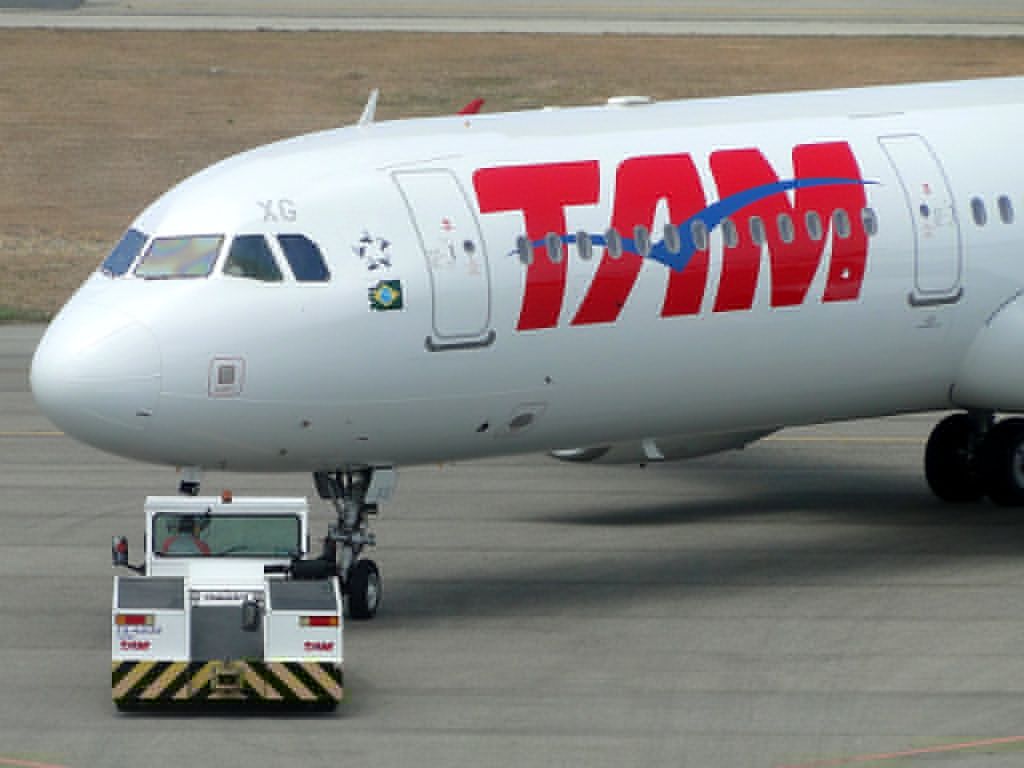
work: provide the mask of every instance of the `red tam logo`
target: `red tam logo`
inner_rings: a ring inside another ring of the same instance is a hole
[[[566,207],[597,204],[600,199],[600,169],[598,161],[571,162],[478,169],[473,177],[481,213],[521,212],[531,249],[546,249],[548,258],[530,259],[517,330],[533,330],[556,327],[565,300],[567,265],[560,248],[584,238],[606,249],[592,281],[570,324],[576,325],[616,322],[636,282],[645,258],[660,262],[670,269],[661,316],[697,315],[702,305],[708,282],[710,232],[722,231],[721,272],[713,312],[748,311],[753,305],[762,259],[762,250],[767,248],[771,307],[802,305],[831,243],[823,302],[857,300],[866,270],[868,239],[865,227],[852,225],[867,208],[865,182],[848,142],[798,145],[792,150],[793,178],[782,180],[759,149],[718,150],[709,155],[709,163],[719,200],[709,203],[695,163],[688,153],[625,158],[617,167],[609,231],[599,234],[567,233]],[[662,240],[654,241],[652,231],[658,208],[666,205],[670,220]]]
[[[331,641],[306,641],[304,644],[304,650],[307,652],[318,652],[320,653],[333,651],[335,647],[335,643]]]

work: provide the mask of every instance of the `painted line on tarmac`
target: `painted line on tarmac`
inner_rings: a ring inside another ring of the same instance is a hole
[[[0,438],[34,438],[38,437],[43,438],[64,437],[65,433],[58,431],[0,431]]]
[[[0,757],[0,766],[9,766],[13,768],[66,768],[66,766],[48,763],[43,763]]]
[[[778,766],[777,768],[833,768],[864,763],[898,760],[910,757],[914,757],[961,752],[980,749],[990,747],[1012,745],[1024,745],[1024,736],[1007,737],[943,745],[885,753],[868,754],[844,758]]]
[[[831,443],[835,442],[842,443],[885,444],[920,444],[925,442],[925,437],[917,437],[895,436],[891,437],[881,436],[844,436],[840,435],[828,436],[783,436],[771,436],[763,438],[763,442],[823,443]]]

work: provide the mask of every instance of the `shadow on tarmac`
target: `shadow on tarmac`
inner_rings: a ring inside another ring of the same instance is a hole
[[[826,585],[878,587],[888,583],[913,581],[914,570],[929,570],[922,583],[933,577],[936,568],[950,572],[980,559],[1017,559],[1024,550],[1024,519],[1020,510],[1000,508],[986,501],[972,504],[944,504],[931,496],[922,478],[907,473],[846,475],[847,466],[804,463],[799,457],[788,457],[777,488],[765,489],[764,475],[756,471],[727,475],[720,490],[695,499],[666,503],[633,504],[626,495],[615,497],[599,508],[583,507],[531,515],[529,522],[555,528],[584,528],[599,536],[603,528],[622,537],[623,547],[564,551],[564,562],[552,562],[550,545],[541,546],[535,563],[529,562],[535,553],[524,549],[520,563],[511,558],[455,572],[454,578],[394,583],[377,624],[431,622],[455,616],[492,617],[523,615],[558,615],[573,610],[616,610],[615,606],[632,607],[639,600],[674,599],[681,617],[712,588],[753,592],[764,587],[814,587]],[[813,478],[790,483],[794,472],[803,475],[801,465],[813,467]]]

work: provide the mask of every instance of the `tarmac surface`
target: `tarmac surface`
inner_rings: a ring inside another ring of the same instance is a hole
[[[346,700],[335,715],[269,714],[258,710],[120,715],[109,701],[110,536],[119,532],[140,544],[143,497],[175,488],[174,471],[111,458],[62,436],[34,409],[26,373],[41,327],[0,327],[0,768],[217,765],[221,768],[262,765],[461,766],[695,766],[705,768],[869,766],[1019,766],[1024,758],[1024,611],[1024,519],[988,505],[949,507],[931,499],[920,474],[923,441],[936,417],[904,417],[787,431],[742,452],[646,468],[574,466],[535,456],[403,470],[398,493],[377,525],[386,594],[379,619],[346,628]],[[208,475],[204,492],[230,487],[237,494],[308,494],[307,477]],[[318,507],[314,531],[324,530],[329,515]]]
[[[505,32],[757,35],[937,35],[1018,36],[1024,34],[1024,5],[1018,0],[904,0],[898,3],[877,0],[651,0],[635,3],[600,0],[349,0],[341,3],[330,0],[176,0],[24,0],[0,0],[0,26],[49,26],[89,28],[399,30],[450,32]]]

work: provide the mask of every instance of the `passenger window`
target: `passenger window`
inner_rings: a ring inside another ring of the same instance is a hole
[[[818,212],[813,210],[807,212],[805,216],[805,224],[809,237],[814,241],[821,241],[824,235],[822,221]]]
[[[873,238],[878,232],[878,221],[876,211],[872,208],[868,207],[861,210],[862,225],[866,234]]]
[[[649,255],[651,247],[650,234],[648,228],[641,225],[634,226],[634,244],[636,253],[645,258]]]
[[[727,218],[722,220],[722,231],[725,248],[735,248],[739,243],[739,234],[736,226],[731,219]]]
[[[780,239],[786,244],[791,244],[795,239],[795,229],[793,220],[789,214],[785,213],[780,213],[777,218],[777,225]]]
[[[765,226],[763,220],[758,216],[752,216],[749,220],[749,226],[751,238],[754,244],[760,246],[764,245],[767,239]]]
[[[561,240],[558,234],[554,233],[549,233],[546,237],[546,245],[549,257],[551,262],[556,264],[561,262],[563,257],[563,252]]]
[[[849,215],[846,210],[841,208],[834,211],[832,218],[835,231],[839,238],[846,239],[850,237],[851,233],[851,224]]]
[[[576,243],[579,256],[581,260],[588,261],[592,258],[593,250],[593,246],[591,236],[585,231],[581,230],[576,233]]]
[[[101,265],[102,272],[113,277],[121,276],[128,272],[145,245],[148,237],[138,230],[129,229]]]
[[[516,240],[516,247],[521,263],[525,265],[530,265],[533,260],[533,250],[531,241],[524,235],[519,235]]]
[[[707,226],[704,221],[698,219],[691,222],[690,231],[694,246],[697,251],[706,251],[708,248],[708,231]]]
[[[973,220],[977,226],[982,227],[987,224],[987,211],[984,201],[978,197],[972,198],[970,203]]]
[[[608,229],[605,234],[607,251],[613,259],[619,259],[623,254],[623,249],[622,238],[616,229]]]
[[[1008,196],[1003,195],[998,198],[997,203],[1001,221],[1005,224],[1012,224],[1015,218],[1014,208],[1012,202]]]
[[[224,239],[221,235],[204,236],[157,238],[153,240],[135,270],[135,275],[145,279],[166,279],[206,277],[211,272]]]
[[[681,250],[681,240],[678,227],[671,224],[666,224],[664,228],[664,243],[667,250],[672,254],[679,254]]]
[[[278,235],[278,241],[297,281],[302,282],[327,282],[330,278],[330,274],[319,247],[311,240],[303,235],[293,234]]]
[[[284,278],[266,242],[265,238],[261,235],[241,235],[236,237],[232,243],[223,271],[225,275],[257,280],[267,282],[279,282]]]

